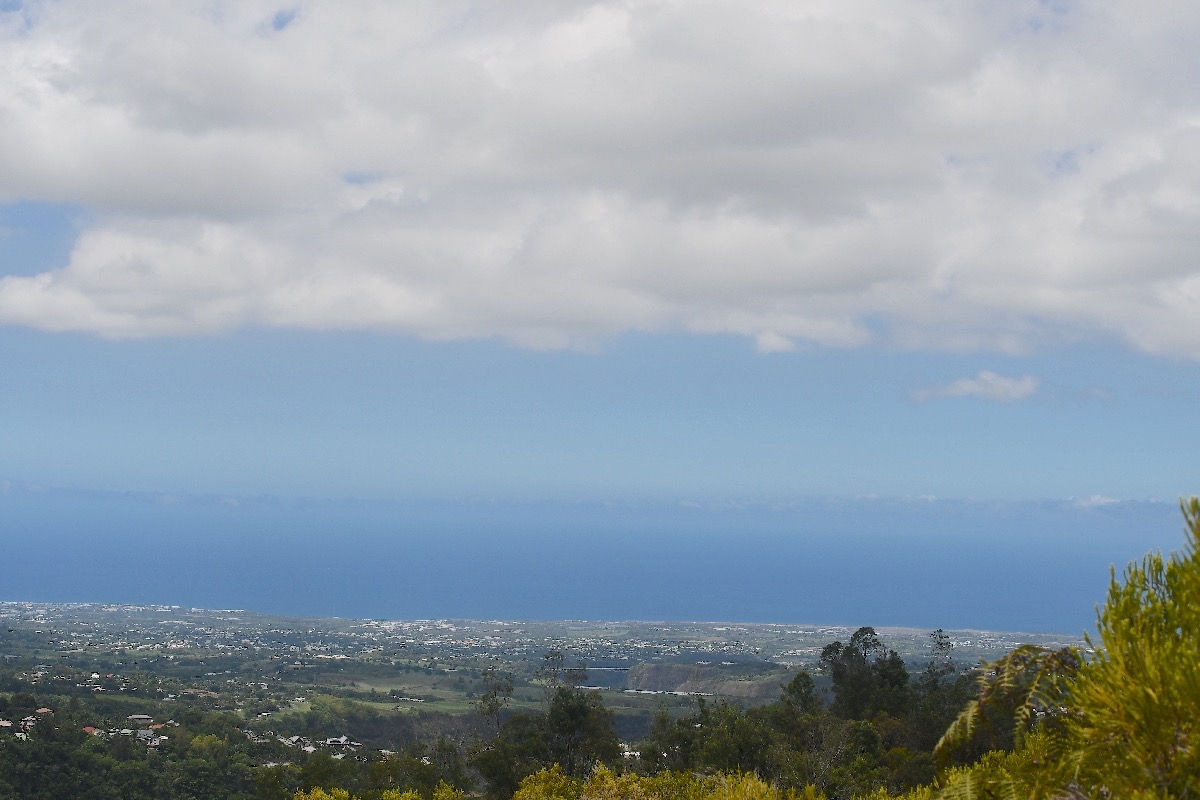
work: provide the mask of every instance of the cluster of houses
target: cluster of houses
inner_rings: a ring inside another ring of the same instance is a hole
[[[130,687],[127,677],[111,673],[104,675],[93,671],[88,678],[82,682],[75,682],[76,688],[84,688],[97,692],[112,691],[116,690],[123,691],[130,689],[136,691],[136,687]],[[57,672],[48,664],[40,664],[35,666],[31,672],[18,674],[17,678],[26,678],[33,686],[48,680],[66,681],[71,679],[68,675]]]
[[[147,715],[135,714],[126,718],[134,727],[103,729],[92,726],[85,726],[82,730],[90,735],[106,738],[121,736],[129,736],[148,747],[157,747],[170,738],[164,730],[168,728],[179,727],[179,723],[172,720],[162,723],[155,723],[153,718]],[[17,721],[0,719],[0,735],[8,733],[18,740],[27,740],[29,734],[39,722],[53,715],[53,709],[43,707]]]
[[[82,729],[87,734],[103,738],[130,737],[150,748],[158,747],[170,739],[167,729],[179,727],[179,723],[172,719],[157,724],[151,716],[143,714],[134,714],[127,717],[128,727],[103,729],[93,726],[86,726]],[[357,752],[364,745],[344,735],[325,739],[312,739],[301,736],[282,737],[269,732],[260,736],[250,729],[243,733],[254,743],[267,743],[275,741],[309,754],[322,750],[332,751],[334,759],[340,759]],[[43,707],[17,721],[0,719],[0,735],[9,734],[19,740],[27,740],[29,732],[42,720],[53,715],[53,709]]]
[[[312,739],[301,736],[277,736],[270,732],[260,735],[251,730],[242,731],[253,743],[262,744],[277,741],[288,747],[294,748],[311,755],[321,749],[333,751],[333,758],[342,759],[348,754],[356,753],[363,746],[361,742],[354,741],[345,735],[324,739]]]
[[[42,719],[54,713],[50,708],[37,708],[34,713],[26,716],[18,721],[0,719],[0,734],[8,733],[20,740],[27,739],[29,733],[38,723]]]
[[[85,733],[103,738],[112,738],[118,736],[134,737],[139,743],[151,748],[158,747],[170,738],[165,729],[180,726],[173,719],[163,723],[155,723],[152,717],[142,714],[135,714],[127,717],[127,721],[138,727],[112,728],[107,730],[89,726],[83,728]]]
[[[121,691],[125,691],[129,688],[127,679],[119,675],[113,674],[107,674],[103,676],[96,672],[93,672],[88,679],[81,683],[76,683],[76,688],[85,688],[95,692],[111,691],[115,689]]]

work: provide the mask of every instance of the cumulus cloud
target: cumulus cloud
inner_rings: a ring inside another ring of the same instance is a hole
[[[1036,377],[1027,374],[1018,378],[1006,377],[991,371],[984,370],[979,372],[975,377],[958,379],[947,385],[928,388],[916,392],[917,400],[926,400],[941,397],[974,397],[997,402],[1009,402],[1026,399],[1035,393],[1040,382]]]
[[[167,3],[27,0],[0,13],[0,200],[62,202],[89,209],[69,262],[48,273],[0,277],[0,323],[128,337],[203,333],[250,325],[312,328],[370,328],[437,338],[496,336],[533,348],[587,347],[623,330],[745,334],[766,352],[808,344],[1020,351],[1044,341],[1115,335],[1144,350],[1194,355],[1200,352],[1200,71],[1192,50],[1200,29],[1200,5],[891,2],[774,2],[437,2],[340,4],[319,0],[281,6],[260,0]]]

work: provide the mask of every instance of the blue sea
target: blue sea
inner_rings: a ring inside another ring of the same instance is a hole
[[[1179,511],[1173,503],[986,502],[872,499],[732,502],[663,500],[508,501],[484,498],[376,501],[307,501],[272,498],[181,497],[9,487],[0,497],[0,600],[151,603],[207,608],[240,608],[279,614],[360,618],[589,619],[690,620],[962,628],[1073,633],[1092,628],[1110,573],[1153,548],[1169,550],[1184,542]]]

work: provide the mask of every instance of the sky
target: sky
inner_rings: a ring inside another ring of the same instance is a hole
[[[1096,583],[1053,599],[1089,615],[1106,566],[1179,543],[1176,500],[1196,492],[1200,355],[1200,8],[1193,3],[957,2],[362,2],[106,2],[0,0],[0,511],[0,536],[67,536],[121,517],[129,542],[168,523],[145,497],[200,506],[302,508],[314,501],[402,509],[433,502],[458,533],[512,541],[522,526],[577,544],[561,509],[602,521],[612,538],[655,545],[702,525],[691,509],[786,509],[794,543],[857,524],[870,541],[879,503],[928,504],[900,526],[916,550],[934,534],[977,569],[1000,516],[1029,547],[1057,541],[1055,569],[1101,570]],[[780,519],[715,513],[725,560]],[[1104,512],[1108,527],[1094,559],[1072,561],[1078,538]],[[351,549],[379,525],[361,520],[326,533]],[[276,535],[294,512],[258,515],[245,535]],[[844,545],[886,569],[883,553],[857,539]],[[394,534],[398,542],[452,535],[416,527]],[[693,612],[772,615],[736,604]],[[213,534],[217,564],[235,557]],[[1035,609],[1007,624],[1039,626]]]

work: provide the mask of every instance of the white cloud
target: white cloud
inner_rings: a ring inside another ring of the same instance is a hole
[[[1091,508],[1102,507],[1120,503],[1119,499],[1096,494],[1086,497],[1072,498],[1075,505],[1082,508]]]
[[[1192,47],[1200,32],[1200,5],[1178,2],[1146,6],[891,2],[675,2],[363,3],[302,2],[280,31],[277,5],[253,0],[171,3],[59,0],[0,14],[0,200],[34,199],[84,205],[90,219],[66,265],[48,274],[0,278],[0,323],[123,336],[201,333],[248,325],[381,329],[437,338],[496,335],[532,347],[584,347],[627,329],[738,333],[770,352],[805,342],[854,347],[880,338],[901,347],[1019,351],[1044,341],[1116,335],[1145,350],[1194,356],[1200,352],[1200,72]]]
[[[947,385],[928,388],[916,392],[917,400],[926,400],[939,397],[974,397],[997,402],[1009,402],[1026,399],[1035,393],[1040,383],[1036,377],[1027,374],[1018,378],[1006,377],[991,371],[984,370],[979,372],[975,377],[958,379]]]
[[[759,351],[764,353],[775,352],[788,352],[795,349],[795,344],[788,338],[772,332],[765,332],[760,334],[756,338],[756,345]]]

